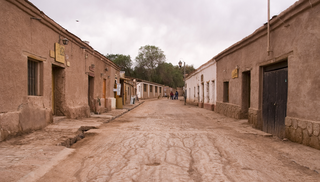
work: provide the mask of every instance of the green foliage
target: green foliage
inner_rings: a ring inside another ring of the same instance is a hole
[[[184,72],[184,68],[179,68],[179,65],[174,66],[170,63],[166,63],[166,57],[161,49],[155,46],[151,45],[148,45],[140,47],[138,55],[135,59],[136,63],[137,63],[133,70],[132,67],[132,61],[129,55],[128,56],[120,54],[109,54],[105,56],[112,61],[120,67],[122,71],[125,71],[126,76],[130,76],[157,83],[161,84],[166,85],[173,88],[180,87],[184,86],[183,76]],[[186,74],[190,74],[195,70],[192,64],[191,66],[186,65]]]
[[[155,72],[158,65],[164,62],[165,62],[166,58],[162,50],[159,48],[155,46],[151,45],[148,45],[140,47],[138,55],[135,59],[137,64],[136,68],[135,69],[140,72],[136,72],[137,76],[146,80],[151,81],[155,80],[156,78]]]
[[[130,55],[126,56],[127,55],[117,54],[109,54],[105,56],[107,57],[107,58],[112,61],[121,68],[121,71],[125,71],[125,73],[127,76],[131,76],[133,73],[132,65],[132,61]]]

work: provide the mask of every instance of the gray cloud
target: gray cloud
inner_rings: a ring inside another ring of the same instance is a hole
[[[165,0],[161,1],[151,0],[93,0],[89,1],[79,0],[58,0],[54,1],[44,0],[29,0],[36,6],[59,24],[82,39],[89,41],[91,46],[102,54],[115,53],[130,55],[134,59],[137,54],[140,47],[146,45],[153,45],[157,46],[164,51],[168,61],[175,65],[180,59],[184,60],[187,64],[192,64],[197,67],[204,63],[223,50],[250,34],[256,29],[263,25],[267,20],[267,0],[198,0]],[[271,0],[271,15],[278,14],[293,4],[297,0],[283,0],[279,1]]]

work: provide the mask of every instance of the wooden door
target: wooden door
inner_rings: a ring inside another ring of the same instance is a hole
[[[52,112],[54,116],[55,114],[55,78],[54,71],[52,68]]]
[[[102,97],[104,98],[105,102],[105,107],[107,107],[106,96],[106,79],[103,79],[103,90]]]
[[[287,108],[287,101],[288,79],[288,68],[282,68],[280,69],[272,70],[264,72],[263,77],[264,80],[263,83],[263,131],[267,132],[277,136],[283,139],[285,132],[285,120]]]

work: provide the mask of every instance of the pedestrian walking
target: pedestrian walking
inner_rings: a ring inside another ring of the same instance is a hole
[[[171,91],[170,95],[172,101],[173,99],[173,95],[174,95],[172,91]]]
[[[178,99],[178,91],[176,91],[175,95],[175,99],[179,100]]]

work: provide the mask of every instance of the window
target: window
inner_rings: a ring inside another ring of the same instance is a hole
[[[215,102],[215,81],[212,81],[212,95],[211,93],[212,97],[212,101]]]
[[[28,59],[28,95],[38,96],[41,95],[40,78],[41,75],[40,64],[39,62],[31,59]]]
[[[206,102],[209,103],[210,101],[210,93],[209,80],[206,84]]]
[[[159,87],[159,93],[161,93],[161,87]]]
[[[154,86],[150,85],[150,92],[154,92],[152,90],[152,87]]]
[[[156,85],[155,87],[155,93],[157,93],[157,91],[158,87]]]
[[[147,85],[145,84],[143,84],[144,88],[144,92],[147,92]]]
[[[223,102],[229,102],[229,82],[224,82],[223,85]]]

